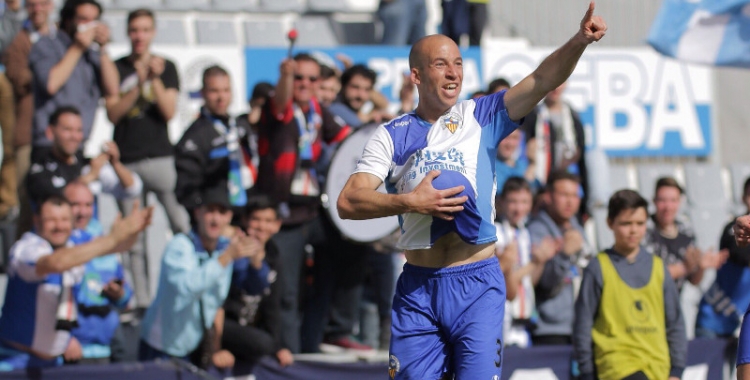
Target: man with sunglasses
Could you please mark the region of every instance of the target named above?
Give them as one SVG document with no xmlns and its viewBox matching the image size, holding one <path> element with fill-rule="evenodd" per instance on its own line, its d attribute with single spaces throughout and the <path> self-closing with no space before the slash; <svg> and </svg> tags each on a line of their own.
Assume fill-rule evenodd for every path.
<svg viewBox="0 0 750 380">
<path fill-rule="evenodd" d="M 281 261 L 287 269 L 279 279 L 283 292 L 281 296 L 281 318 L 282 344 L 294 353 L 300 352 L 300 337 L 298 307 L 298 291 L 300 272 L 305 255 L 305 246 L 323 242 L 325 236 L 319 213 L 321 189 L 315 169 L 324 142 L 330 144 L 342 141 L 349 133 L 350 129 L 341 119 L 332 115 L 319 104 L 315 96 L 321 72 L 319 63 L 309 54 L 298 54 L 292 59 L 284 60 L 280 66 L 280 76 L 274 95 L 264 107 L 260 118 L 258 143 L 260 160 L 257 186 L 260 191 L 273 197 L 280 205 L 280 214 L 283 222 L 281 230 L 274 238 L 279 248 Z"/>
</svg>

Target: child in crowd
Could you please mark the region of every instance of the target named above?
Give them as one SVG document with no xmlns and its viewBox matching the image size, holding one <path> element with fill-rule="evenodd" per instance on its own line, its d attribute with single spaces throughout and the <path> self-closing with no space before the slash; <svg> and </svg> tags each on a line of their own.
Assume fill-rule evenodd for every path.
<svg viewBox="0 0 750 380">
<path fill-rule="evenodd" d="M 633 190 L 622 190 L 615 193 L 609 201 L 607 222 L 615 237 L 614 246 L 594 258 L 585 270 L 575 309 L 574 339 L 575 357 L 578 363 L 582 379 L 620 380 L 657 379 L 679 379 L 686 365 L 687 341 L 677 290 L 662 259 L 645 251 L 640 244 L 646 232 L 647 214 L 647 201 Z"/>
</svg>

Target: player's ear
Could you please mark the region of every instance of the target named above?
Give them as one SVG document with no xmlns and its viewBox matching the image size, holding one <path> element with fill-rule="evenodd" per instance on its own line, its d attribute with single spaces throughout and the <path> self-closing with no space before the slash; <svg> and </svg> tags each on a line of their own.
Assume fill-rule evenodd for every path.
<svg viewBox="0 0 750 380">
<path fill-rule="evenodd" d="M 419 68 L 412 68 L 410 71 L 410 77 L 413 83 L 418 85 L 419 84 L 421 83 Z"/>
</svg>

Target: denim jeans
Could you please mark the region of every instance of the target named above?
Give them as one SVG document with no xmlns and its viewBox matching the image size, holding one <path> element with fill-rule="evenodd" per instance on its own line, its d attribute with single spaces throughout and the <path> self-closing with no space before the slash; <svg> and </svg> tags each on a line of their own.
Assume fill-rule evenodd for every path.
<svg viewBox="0 0 750 380">
<path fill-rule="evenodd" d="M 427 14 L 425 0 L 393 0 L 387 1 L 381 0 L 377 14 L 383 24 L 383 33 L 382 44 L 389 45 L 410 45 L 426 35 L 425 29 Z"/>
</svg>

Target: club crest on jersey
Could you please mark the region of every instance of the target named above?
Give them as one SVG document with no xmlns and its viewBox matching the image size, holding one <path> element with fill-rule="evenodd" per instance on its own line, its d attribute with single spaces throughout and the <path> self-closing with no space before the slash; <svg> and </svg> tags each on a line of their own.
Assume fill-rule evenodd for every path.
<svg viewBox="0 0 750 380">
<path fill-rule="evenodd" d="M 452 112 L 447 115 L 443 117 L 443 121 L 447 129 L 452 133 L 453 133 L 461 127 L 462 123 L 462 118 L 460 114 L 456 112 Z"/>
<path fill-rule="evenodd" d="M 389 366 L 388 370 L 390 378 L 391 380 L 395 379 L 396 372 L 397 373 L 400 369 L 400 363 L 396 356 L 394 355 L 390 355 L 389 360 Z"/>
</svg>

